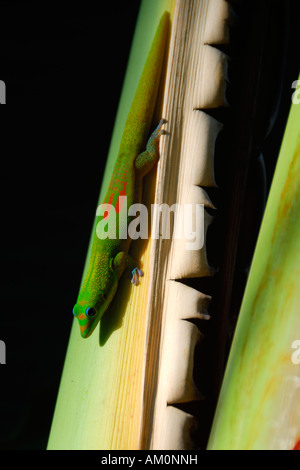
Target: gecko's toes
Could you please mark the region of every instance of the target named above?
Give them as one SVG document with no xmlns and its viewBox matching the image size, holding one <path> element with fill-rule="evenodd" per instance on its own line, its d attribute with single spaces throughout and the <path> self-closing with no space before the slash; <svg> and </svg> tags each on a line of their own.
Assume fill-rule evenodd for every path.
<svg viewBox="0 0 300 470">
<path fill-rule="evenodd" d="M 156 137 L 158 138 L 163 135 L 169 134 L 166 130 L 161 127 L 168 122 L 166 119 L 162 118 L 159 123 L 156 130 Z"/>
<path fill-rule="evenodd" d="M 143 271 L 136 267 L 132 271 L 132 276 L 131 283 L 135 285 L 136 287 L 139 283 L 139 277 L 143 277 L 144 274 Z"/>
<path fill-rule="evenodd" d="M 131 283 L 135 285 L 136 287 L 139 283 L 139 280 L 137 276 L 133 276 L 131 280 Z"/>
</svg>

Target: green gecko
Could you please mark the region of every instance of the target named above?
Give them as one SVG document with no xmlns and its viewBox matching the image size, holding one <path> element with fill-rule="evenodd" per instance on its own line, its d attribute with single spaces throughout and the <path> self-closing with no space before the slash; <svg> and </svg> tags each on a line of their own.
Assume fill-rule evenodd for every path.
<svg viewBox="0 0 300 470">
<path fill-rule="evenodd" d="M 106 208 L 103 214 L 96 213 L 96 223 L 92 241 L 91 253 L 86 273 L 82 283 L 76 304 L 73 309 L 73 314 L 78 319 L 81 335 L 84 339 L 90 336 L 110 304 L 116 293 L 118 286 L 118 281 L 126 268 L 130 268 L 132 272 L 132 283 L 136 286 L 139 282 L 139 278 L 144 273 L 137 267 L 136 263 L 128 253 L 131 240 L 129 236 L 123 238 L 122 233 L 126 233 L 130 219 L 127 213 L 121 218 L 123 196 L 127 197 L 127 207 L 140 202 L 142 191 L 142 180 L 159 159 L 159 137 L 165 132 L 161 126 L 166 122 L 163 118 L 146 143 L 154 113 L 162 68 L 168 28 L 169 16 L 167 12 L 162 15 L 140 79 L 137 90 L 126 121 L 118 155 L 110 182 L 102 207 Z M 110 213 L 114 213 L 116 219 L 116 238 L 99 238 L 96 230 L 98 221 L 109 221 Z M 115 211 L 110 211 L 112 206 Z"/>
</svg>

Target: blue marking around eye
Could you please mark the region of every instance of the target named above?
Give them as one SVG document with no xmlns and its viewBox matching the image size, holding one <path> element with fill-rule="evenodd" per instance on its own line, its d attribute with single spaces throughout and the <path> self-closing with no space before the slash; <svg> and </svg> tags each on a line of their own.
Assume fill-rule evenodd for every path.
<svg viewBox="0 0 300 470">
<path fill-rule="evenodd" d="M 91 307 L 87 307 L 86 312 L 85 312 L 88 317 L 93 317 L 95 316 L 97 312 L 95 308 Z"/>
</svg>

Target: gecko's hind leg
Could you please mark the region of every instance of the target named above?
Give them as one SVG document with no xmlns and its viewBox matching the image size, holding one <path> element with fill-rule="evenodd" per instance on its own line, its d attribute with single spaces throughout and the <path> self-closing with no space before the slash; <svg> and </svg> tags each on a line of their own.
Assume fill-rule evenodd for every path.
<svg viewBox="0 0 300 470">
<path fill-rule="evenodd" d="M 140 176 L 143 176 L 148 173 L 159 159 L 159 139 L 161 135 L 166 134 L 166 131 L 161 127 L 167 122 L 165 119 L 161 119 L 158 125 L 149 138 L 146 146 L 146 150 L 138 155 L 135 160 L 135 167 Z"/>
</svg>

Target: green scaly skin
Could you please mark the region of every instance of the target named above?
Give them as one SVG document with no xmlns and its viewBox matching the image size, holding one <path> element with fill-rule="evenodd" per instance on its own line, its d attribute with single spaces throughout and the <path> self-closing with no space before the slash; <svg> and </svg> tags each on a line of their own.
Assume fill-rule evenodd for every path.
<svg viewBox="0 0 300 470">
<path fill-rule="evenodd" d="M 169 16 L 166 12 L 161 19 L 154 38 L 126 123 L 112 177 L 102 206 L 107 209 L 100 215 L 96 217 L 96 227 L 101 220 L 105 220 L 109 227 L 112 214 L 111 205 L 115 209 L 116 225 L 116 237 L 100 239 L 97 234 L 95 229 L 88 268 L 79 293 L 73 312 L 78 320 L 82 338 L 90 336 L 113 299 L 118 287 L 118 281 L 126 268 L 131 268 L 133 276 L 131 283 L 137 285 L 143 272 L 137 268 L 136 264 L 128 253 L 131 240 L 129 236 L 123 239 L 119 237 L 119 225 L 122 232 L 127 234 L 130 218 L 122 209 L 120 196 L 127 196 L 127 208 L 141 201 L 142 185 L 142 177 L 149 172 L 159 158 L 159 138 L 164 132 L 161 127 L 166 121 L 162 120 L 150 137 L 146 146 L 146 141 L 151 125 L 158 92 L 167 35 Z"/>
</svg>

